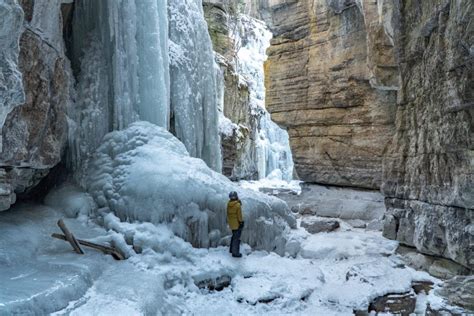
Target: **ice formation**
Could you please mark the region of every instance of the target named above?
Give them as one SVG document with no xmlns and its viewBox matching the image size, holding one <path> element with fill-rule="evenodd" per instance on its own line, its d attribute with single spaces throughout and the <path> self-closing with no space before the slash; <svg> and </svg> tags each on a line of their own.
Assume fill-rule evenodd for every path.
<svg viewBox="0 0 474 316">
<path fill-rule="evenodd" d="M 260 120 L 260 129 L 258 135 L 257 147 L 258 163 L 258 170 L 259 178 L 261 179 L 269 177 L 275 170 L 281 170 L 281 180 L 289 181 L 293 179 L 293 160 L 287 131 L 280 128 L 277 124 L 272 121 L 269 113 L 265 110 Z"/>
<path fill-rule="evenodd" d="M 185 145 L 192 156 L 201 158 L 216 171 L 220 171 L 220 146 L 217 129 L 217 112 L 218 100 L 212 48 L 202 11 L 201 0 L 190 1 L 140 0 L 117 1 L 113 0 L 102 1 L 86 0 L 77 3 L 74 10 L 72 54 L 73 68 L 78 73 L 77 92 L 77 104 L 70 110 L 71 124 L 71 163 L 78 169 L 87 157 L 99 145 L 102 138 L 107 132 L 126 128 L 129 124 L 138 120 L 144 120 L 172 130 Z"/>
<path fill-rule="evenodd" d="M 109 0 L 105 1 L 85 0 L 77 3 L 74 9 L 72 54 L 73 66 L 79 74 L 77 86 L 78 101 L 69 114 L 77 125 L 73 126 L 76 132 L 72 137 L 72 160 L 77 166 L 81 165 L 85 157 L 97 147 L 105 134 L 110 131 L 124 128 L 141 117 L 155 124 L 167 127 L 169 118 L 169 73 L 166 7 L 166 1 L 119 1 Z"/>
<path fill-rule="evenodd" d="M 172 129 L 176 135 L 184 144 L 191 156 L 203 159 L 214 170 L 220 172 L 222 168 L 220 140 L 218 130 L 218 109 L 220 99 L 218 95 L 218 84 L 215 69 L 214 53 L 206 22 L 204 18 L 201 0 L 184 1 L 180 0 L 169 0 L 169 34 L 171 49 L 171 65 L 170 69 L 171 83 L 171 95 Z"/>
<path fill-rule="evenodd" d="M 157 224 L 166 223 L 176 235 L 190 242 L 197 247 L 205 247 L 222 242 L 221 238 L 229 234 L 226 222 L 226 206 L 228 192 L 235 190 L 235 185 L 224 176 L 209 169 L 202 160 L 190 157 L 182 143 L 163 128 L 146 122 L 135 122 L 126 130 L 112 132 L 104 137 L 104 142 L 98 149 L 88 166 L 88 174 L 84 182 L 87 188 L 101 208 L 107 208 L 124 221 L 137 221 Z M 284 201 L 259 193 L 243 189 L 237 189 L 243 203 L 243 209 L 246 226 L 243 235 L 243 240 L 256 249 L 271 250 L 281 254 L 285 254 L 288 230 L 295 225 L 295 220 Z"/>
<path fill-rule="evenodd" d="M 241 80 L 245 82 L 249 87 L 250 95 L 250 105 L 254 114 L 260 117 L 258 129 L 256 137 L 256 159 L 258 175 L 259 180 L 265 178 L 275 170 L 280 169 L 282 177 L 280 180 L 290 181 L 293 177 L 293 163 L 289 140 L 288 133 L 272 121 L 269 113 L 265 108 L 265 104 L 264 70 L 263 65 L 267 57 L 266 50 L 269 46 L 272 35 L 264 23 L 249 16 L 241 14 L 238 21 L 240 25 L 236 29 L 240 31 L 232 34 L 238 46 L 236 69 L 241 76 Z"/>
</svg>

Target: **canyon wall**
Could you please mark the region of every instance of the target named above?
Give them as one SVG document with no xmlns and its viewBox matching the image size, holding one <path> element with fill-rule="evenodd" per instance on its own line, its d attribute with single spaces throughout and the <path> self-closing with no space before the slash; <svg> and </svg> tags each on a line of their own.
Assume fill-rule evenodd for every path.
<svg viewBox="0 0 474 316">
<path fill-rule="evenodd" d="M 396 30 L 395 40 L 402 82 L 398 95 L 396 119 L 396 132 L 388 147 L 384 160 L 382 191 L 386 197 L 387 210 L 384 235 L 428 254 L 446 257 L 473 269 L 474 235 L 473 225 L 474 211 L 474 131 L 473 126 L 474 103 L 473 65 L 474 51 L 474 2 L 467 0 L 427 0 L 423 1 L 401 1 L 398 8 L 399 26 Z"/>
<path fill-rule="evenodd" d="M 267 106 L 274 120 L 288 128 L 297 172 L 302 180 L 327 184 L 382 189 L 387 209 L 385 220 L 384 235 L 427 254 L 445 257 L 472 269 L 474 201 L 473 160 L 473 47 L 474 27 L 471 22 L 474 15 L 474 4 L 470 1 L 429 0 L 425 1 L 307 0 L 277 0 L 260 2 L 261 15 L 266 18 L 274 34 L 266 67 Z"/>
<path fill-rule="evenodd" d="M 37 184 L 48 173 L 50 169 L 60 162 L 67 140 L 67 120 L 66 113 L 68 105 L 72 103 L 70 91 L 71 78 L 62 38 L 63 26 L 63 15 L 68 15 L 68 1 L 23 1 L 1 0 L 0 5 L 0 44 L 2 48 L 0 55 L 0 101 L 1 105 L 0 116 L 0 211 L 8 209 L 15 201 L 17 194 L 21 194 Z"/>
<path fill-rule="evenodd" d="M 276 123 L 288 128 L 296 171 L 302 180 L 326 184 L 378 189 L 382 180 L 382 158 L 386 145 L 394 133 L 396 90 L 398 86 L 398 72 L 390 30 L 391 7 L 387 4 L 378 6 L 374 1 L 281 0 L 269 2 L 266 10 L 270 12 L 270 25 L 275 36 L 267 52 L 269 56 L 266 66 L 266 105 Z"/>
</svg>

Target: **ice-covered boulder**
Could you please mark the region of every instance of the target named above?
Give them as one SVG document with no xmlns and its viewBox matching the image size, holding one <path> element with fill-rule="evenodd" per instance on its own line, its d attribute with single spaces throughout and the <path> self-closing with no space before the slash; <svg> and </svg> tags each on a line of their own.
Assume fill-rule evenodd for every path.
<svg viewBox="0 0 474 316">
<path fill-rule="evenodd" d="M 309 233 L 313 234 L 323 232 L 330 232 L 335 230 L 340 227 L 339 221 L 330 219 L 326 219 L 310 217 L 307 217 L 302 219 L 301 223 L 301 227 L 305 228 Z"/>
<path fill-rule="evenodd" d="M 210 243 L 209 233 L 218 230 L 222 237 L 230 233 L 226 223 L 226 207 L 228 191 L 237 190 L 242 201 L 245 224 L 242 240 L 257 249 L 263 249 L 283 254 L 287 243 L 287 234 L 290 228 L 296 226 L 296 222 L 286 203 L 281 200 L 256 192 L 239 188 L 224 176 L 210 169 L 202 160 L 190 157 L 183 144 L 165 129 L 146 122 L 137 122 L 132 124 L 125 130 L 112 132 L 106 135 L 103 143 L 97 150 L 89 162 L 84 182 L 87 189 L 101 208 L 107 207 L 123 221 L 135 221 L 167 224 L 175 234 L 190 242 L 197 247 L 208 247 Z"/>
</svg>

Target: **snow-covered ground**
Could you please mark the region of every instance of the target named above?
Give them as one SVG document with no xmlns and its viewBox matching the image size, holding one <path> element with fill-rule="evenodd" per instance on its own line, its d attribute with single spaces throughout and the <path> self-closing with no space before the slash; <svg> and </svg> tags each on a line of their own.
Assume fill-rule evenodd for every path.
<svg viewBox="0 0 474 316">
<path fill-rule="evenodd" d="M 354 310 L 366 310 L 373 299 L 384 294 L 408 292 L 414 280 L 430 280 L 436 284 L 440 282 L 423 272 L 418 272 L 404 265 L 395 251 L 397 243 L 381 237 L 380 233 L 357 230 L 310 235 L 302 229 L 292 230 L 293 238 L 301 242 L 301 250 L 296 258 L 282 256 L 264 251 L 252 251 L 248 245 L 243 247 L 244 258 L 231 258 L 226 247 L 198 249 L 169 232 L 166 227 L 147 223 L 123 223 L 111 214 L 101 217 L 84 217 L 87 209 L 81 209 L 78 218 L 66 218 L 66 223 L 77 238 L 92 240 L 101 243 L 125 241 L 130 233 L 141 240 L 142 254 L 136 254 L 130 249 L 130 258 L 124 261 L 117 261 L 94 250 L 85 248 L 86 255 L 75 255 L 67 243 L 50 237 L 51 232 L 59 232 L 56 221 L 69 215 L 81 199 L 87 200 L 87 196 L 77 192 L 73 203 L 58 206 L 64 211 L 41 205 L 21 205 L 0 214 L 0 254 L 0 316 L 12 313 L 39 314 L 55 312 L 55 315 L 130 315 L 157 314 L 222 315 L 290 314 L 305 315 L 351 315 Z M 231 282 L 220 291 L 199 288 L 197 284 L 226 279 Z M 428 300 L 433 304 L 443 304 L 440 298 L 431 294 L 421 299 L 417 310 L 422 312 Z M 52 197 L 50 205 L 57 205 Z"/>
</svg>

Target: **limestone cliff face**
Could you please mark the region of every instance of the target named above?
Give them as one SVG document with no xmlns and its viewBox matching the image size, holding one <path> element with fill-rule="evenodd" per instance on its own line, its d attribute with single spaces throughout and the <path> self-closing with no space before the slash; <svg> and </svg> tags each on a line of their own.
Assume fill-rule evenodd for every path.
<svg viewBox="0 0 474 316">
<path fill-rule="evenodd" d="M 473 130 L 474 98 L 473 72 L 474 42 L 474 3 L 468 0 L 386 1 L 346 0 L 276 0 L 260 3 L 273 29 L 275 37 L 268 52 L 270 56 L 266 66 L 267 107 L 275 120 L 289 128 L 296 169 L 303 180 L 333 184 L 382 189 L 387 209 L 385 220 L 384 235 L 427 254 L 446 257 L 472 269 L 473 263 L 474 174 Z"/>
<path fill-rule="evenodd" d="M 472 269 L 474 265 L 473 248 L 474 233 L 472 227 L 474 215 L 474 131 L 473 127 L 474 99 L 473 71 L 474 45 L 474 3 L 468 0 L 450 1 L 401 1 L 398 8 L 399 27 L 396 31 L 395 42 L 397 48 L 402 82 L 398 95 L 396 119 L 396 132 L 388 147 L 384 162 L 384 170 L 382 190 L 386 198 L 387 212 L 384 235 L 416 248 L 425 253 L 447 257 Z"/>
<path fill-rule="evenodd" d="M 382 5 L 366 0 L 331 0 L 277 0 L 268 2 L 266 10 L 270 13 L 270 24 L 275 37 L 267 52 L 269 56 L 266 66 L 266 105 L 276 122 L 288 128 L 296 171 L 303 181 L 378 189 L 382 180 L 382 159 L 385 147 L 394 134 L 396 91 L 398 84 L 398 68 L 396 64 L 391 29 L 392 23 L 391 18 L 392 6 L 386 3 Z"/>
<path fill-rule="evenodd" d="M 8 31 L 7 27 L 0 29 L 10 32 L 4 37 L 10 40 L 10 56 L 4 54 L 0 63 L 4 72 L 4 65 L 10 66 L 9 76 L 0 78 L 0 86 L 6 84 L 13 96 L 7 97 L 7 109 L 1 127 L 0 178 L 0 211 L 7 209 L 15 200 L 16 194 L 22 193 L 35 185 L 60 161 L 67 140 L 67 129 L 66 108 L 70 100 L 68 67 L 64 52 L 62 33 L 61 1 L 22 1 L 20 6 L 14 1 L 0 1 L 1 17 L 6 16 L 12 23 L 13 30 Z"/>
</svg>

